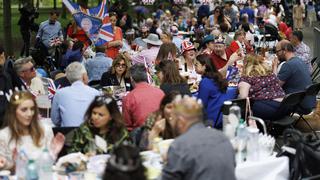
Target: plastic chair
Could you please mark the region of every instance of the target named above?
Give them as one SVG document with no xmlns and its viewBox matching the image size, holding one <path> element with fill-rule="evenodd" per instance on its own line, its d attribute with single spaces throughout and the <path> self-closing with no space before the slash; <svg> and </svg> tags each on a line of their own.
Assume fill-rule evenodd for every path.
<svg viewBox="0 0 320 180">
<path fill-rule="evenodd" d="M 274 46 L 276 42 L 277 41 L 281 39 L 279 34 L 278 31 L 277 27 L 276 27 L 273 25 L 269 23 L 267 23 L 266 25 L 265 23 L 264 30 L 264 36 L 262 40 L 263 44 L 264 45 L 268 47 L 270 47 L 270 42 L 274 42 Z"/>
<path fill-rule="evenodd" d="M 305 92 L 306 94 L 304 98 L 312 96 L 317 96 L 318 92 L 319 94 L 320 88 L 320 83 L 317 83 L 313 84 L 307 87 Z M 313 133 L 317 139 L 320 139 L 316 132 L 308 122 L 303 116 L 303 115 L 307 115 L 306 114 L 302 112 L 298 112 L 299 116 L 300 117 L 296 120 L 295 125 L 299 122 L 297 121 L 303 120 L 307 125 Z M 301 109 L 305 109 L 304 108 L 300 106 L 299 108 Z"/>
<path fill-rule="evenodd" d="M 280 106 L 277 113 L 287 112 L 289 114 L 277 120 L 268 120 L 268 128 L 271 133 L 274 128 L 274 126 L 289 127 L 293 129 L 295 129 L 294 127 L 294 123 L 296 120 L 296 118 L 292 116 L 305 96 L 305 91 L 300 91 L 302 92 L 298 92 L 287 94 L 284 98 L 280 104 Z"/>
<path fill-rule="evenodd" d="M 317 57 L 314 57 L 311 61 L 311 65 L 313 66 L 317 59 Z"/>
<path fill-rule="evenodd" d="M 313 70 L 312 75 L 311 73 L 312 81 L 315 81 L 316 77 L 317 79 L 320 73 L 320 60 L 318 60 L 316 59 L 314 63 L 316 64 L 314 65 L 315 67 Z"/>
</svg>

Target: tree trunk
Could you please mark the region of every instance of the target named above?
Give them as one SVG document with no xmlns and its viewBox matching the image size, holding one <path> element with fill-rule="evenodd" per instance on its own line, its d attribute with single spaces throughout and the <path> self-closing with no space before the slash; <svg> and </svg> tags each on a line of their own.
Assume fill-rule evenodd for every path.
<svg viewBox="0 0 320 180">
<path fill-rule="evenodd" d="M 4 0 L 3 3 L 3 18 L 4 36 L 4 44 L 7 54 L 11 56 L 13 55 L 12 37 L 11 26 L 11 0 Z"/>
<path fill-rule="evenodd" d="M 67 10 L 64 4 L 62 4 L 62 10 L 61 17 L 62 19 L 66 19 L 67 14 Z"/>
<path fill-rule="evenodd" d="M 36 3 L 36 8 L 39 8 L 39 4 L 40 4 L 39 0 L 37 0 Z"/>
</svg>

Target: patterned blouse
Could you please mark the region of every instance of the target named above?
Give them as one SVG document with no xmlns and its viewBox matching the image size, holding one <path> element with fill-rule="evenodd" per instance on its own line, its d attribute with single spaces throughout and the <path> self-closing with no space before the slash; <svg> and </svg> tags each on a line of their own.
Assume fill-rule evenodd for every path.
<svg viewBox="0 0 320 180">
<path fill-rule="evenodd" d="M 87 123 L 83 123 L 74 133 L 71 146 L 68 150 L 69 153 L 73 152 L 77 152 L 88 153 L 90 149 L 90 141 L 94 141 L 95 137 L 95 135 L 97 135 L 103 138 L 107 143 L 107 148 L 109 154 L 110 150 L 112 153 L 113 148 L 124 141 L 129 139 L 129 134 L 126 129 L 125 126 L 119 133 L 117 140 L 112 139 L 110 134 L 109 133 L 105 134 L 94 133 L 93 128 L 89 126 L 88 125 Z M 102 154 L 104 153 L 101 149 L 97 148 L 96 153 L 98 154 Z"/>
<path fill-rule="evenodd" d="M 240 82 L 245 82 L 249 84 L 250 84 L 249 97 L 255 100 L 270 100 L 278 98 L 281 98 L 285 96 L 285 94 L 281 86 L 280 87 L 280 82 L 278 78 L 277 78 L 275 74 L 271 74 L 271 75 L 262 76 L 254 77 L 249 77 L 247 76 L 241 77 Z"/>
</svg>

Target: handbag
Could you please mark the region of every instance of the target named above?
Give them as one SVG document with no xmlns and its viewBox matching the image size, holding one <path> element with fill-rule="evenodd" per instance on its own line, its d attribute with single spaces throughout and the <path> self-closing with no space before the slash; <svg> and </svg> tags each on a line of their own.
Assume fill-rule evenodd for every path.
<svg viewBox="0 0 320 180">
<path fill-rule="evenodd" d="M 309 178 L 320 174 L 320 140 L 316 139 L 314 136 L 310 135 L 304 137 L 300 131 L 293 129 L 286 129 L 283 134 L 284 139 L 283 140 L 285 145 L 280 149 L 284 150 L 276 156 L 285 156 L 289 157 L 290 179 L 293 180 L 297 180 L 303 178 Z"/>
</svg>

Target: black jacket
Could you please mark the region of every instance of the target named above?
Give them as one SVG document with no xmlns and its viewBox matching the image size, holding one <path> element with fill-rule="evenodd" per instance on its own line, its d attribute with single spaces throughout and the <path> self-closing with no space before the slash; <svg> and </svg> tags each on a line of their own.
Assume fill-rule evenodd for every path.
<svg viewBox="0 0 320 180">
<path fill-rule="evenodd" d="M 104 73 L 103 74 L 101 78 L 100 84 L 102 87 L 105 86 L 116 86 L 120 85 L 116 76 L 116 74 L 113 74 L 109 71 Z M 132 86 L 130 78 L 124 78 L 125 81 L 126 91 L 131 91 L 133 88 L 133 86 Z"/>
<path fill-rule="evenodd" d="M 189 89 L 189 85 L 187 83 L 175 84 L 171 84 L 165 83 L 160 85 L 160 88 L 166 95 L 169 94 L 174 91 L 178 92 L 178 93 L 183 95 L 187 95 L 191 96 L 191 93 Z"/>
<path fill-rule="evenodd" d="M 12 82 L 10 77 L 4 70 L 3 66 L 0 66 L 0 91 L 2 91 L 4 93 L 8 93 L 11 88 L 12 90 Z M 7 105 L 8 105 L 8 101 L 5 95 L 0 95 L 0 126 L 2 125 L 3 119 Z"/>
</svg>

